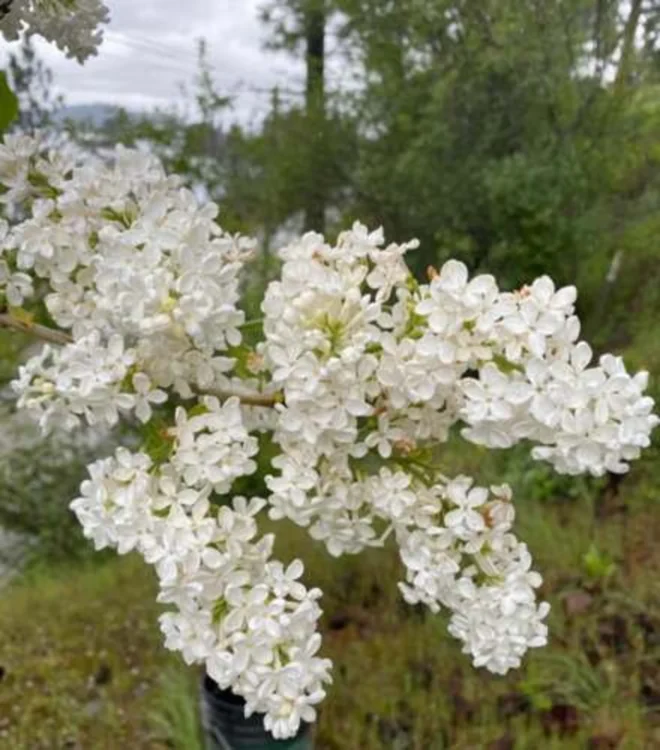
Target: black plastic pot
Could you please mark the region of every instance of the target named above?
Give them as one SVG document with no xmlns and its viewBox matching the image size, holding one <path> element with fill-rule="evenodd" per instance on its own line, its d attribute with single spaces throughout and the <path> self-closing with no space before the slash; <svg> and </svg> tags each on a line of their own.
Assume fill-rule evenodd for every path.
<svg viewBox="0 0 660 750">
<path fill-rule="evenodd" d="M 201 691 L 202 722 L 207 750 L 313 750 L 310 725 L 303 723 L 297 736 L 287 740 L 276 740 L 264 729 L 262 714 L 254 714 L 246 719 L 244 713 L 245 701 L 228 690 L 222 689 L 206 674 L 202 680 Z"/>
</svg>

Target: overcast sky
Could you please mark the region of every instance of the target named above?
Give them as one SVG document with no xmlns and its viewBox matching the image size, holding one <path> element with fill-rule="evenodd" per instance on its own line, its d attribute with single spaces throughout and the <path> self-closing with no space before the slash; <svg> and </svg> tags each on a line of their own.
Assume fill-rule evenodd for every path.
<svg viewBox="0 0 660 750">
<path fill-rule="evenodd" d="M 181 101 L 180 84 L 192 81 L 196 70 L 196 39 L 206 37 L 218 87 L 224 92 L 236 94 L 237 115 L 243 121 L 262 114 L 268 103 L 268 90 L 275 84 L 300 89 L 303 71 L 299 63 L 282 53 L 267 52 L 262 49 L 266 31 L 259 22 L 257 10 L 264 0 L 105 0 L 112 14 L 98 57 L 88 60 L 83 67 L 66 58 L 52 45 L 37 43 L 39 53 L 54 73 L 57 86 L 69 104 L 94 103 L 99 102 L 120 104 L 133 109 L 158 106 L 165 107 Z M 0 52 L 4 56 L 10 46 L 0 41 Z"/>
</svg>

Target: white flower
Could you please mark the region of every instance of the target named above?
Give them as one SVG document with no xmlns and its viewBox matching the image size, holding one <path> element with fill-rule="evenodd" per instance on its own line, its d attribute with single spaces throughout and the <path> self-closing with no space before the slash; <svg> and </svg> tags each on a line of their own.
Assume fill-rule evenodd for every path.
<svg viewBox="0 0 660 750">
<path fill-rule="evenodd" d="M 152 384 L 148 376 L 143 373 L 135 373 L 132 378 L 132 383 L 135 393 L 135 411 L 136 415 L 141 422 L 146 423 L 151 418 L 152 412 L 151 404 L 163 404 L 167 399 L 167 395 L 165 391 L 158 389 L 153 389 Z"/>
<path fill-rule="evenodd" d="M 27 274 L 20 272 L 11 272 L 6 262 L 0 259 L 0 291 L 3 291 L 9 305 L 16 307 L 20 307 L 27 298 L 33 296 L 34 292 L 32 278 Z"/>
<path fill-rule="evenodd" d="M 488 497 L 488 492 L 485 488 L 472 487 L 472 478 L 460 476 L 451 481 L 445 488 L 444 495 L 454 508 L 445 514 L 444 523 L 457 538 L 466 540 L 481 532 L 485 529 L 485 521 L 478 509 L 485 505 Z"/>
<path fill-rule="evenodd" d="M 149 533 L 153 522 L 149 501 L 153 479 L 149 473 L 151 460 L 145 454 L 133 454 L 120 447 L 114 457 L 96 462 L 89 467 L 91 479 L 83 482 L 81 488 L 81 497 L 70 503 L 80 522 L 86 536 L 92 539 L 97 549 L 114 545 L 122 554 L 138 547 L 141 535 Z"/>
<path fill-rule="evenodd" d="M 175 441 L 175 449 L 171 462 L 188 486 L 199 487 L 209 483 L 217 493 L 228 492 L 235 478 L 253 473 L 256 469 L 256 463 L 250 458 L 258 452 L 258 444 L 256 439 L 248 435 L 243 423 L 239 399 L 234 396 L 221 405 L 216 397 L 207 397 L 202 400 L 206 412 L 189 417 L 184 407 L 178 407 L 176 413 L 176 427 L 171 431 Z"/>
</svg>

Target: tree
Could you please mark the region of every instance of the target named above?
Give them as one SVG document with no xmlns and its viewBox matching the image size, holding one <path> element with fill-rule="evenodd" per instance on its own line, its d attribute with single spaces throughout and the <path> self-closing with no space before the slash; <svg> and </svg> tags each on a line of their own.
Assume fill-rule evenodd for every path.
<svg viewBox="0 0 660 750">
<path fill-rule="evenodd" d="M 631 148 L 619 128 L 631 91 L 610 84 L 612 69 L 619 69 L 615 79 L 629 81 L 644 70 L 636 40 L 643 24 L 650 35 L 651 14 L 634 5 L 626 16 L 618 2 L 581 0 L 456 2 L 448 0 L 391 2 L 387 0 L 341 0 L 342 33 L 359 55 L 363 69 L 361 94 L 353 99 L 361 129 L 359 156 L 350 180 L 357 214 L 382 222 L 393 236 L 417 235 L 430 250 L 419 256 L 419 268 L 458 250 L 471 267 L 493 269 L 514 285 L 544 268 L 563 279 L 574 273 L 585 255 L 603 252 L 602 232 L 593 230 L 604 212 L 603 203 L 611 194 L 609 156 Z"/>
<path fill-rule="evenodd" d="M 305 229 L 323 232 L 325 227 L 325 215 L 328 202 L 328 187 L 326 176 L 328 127 L 325 82 L 326 49 L 325 40 L 329 9 L 327 0 L 277 0 L 262 10 L 262 20 L 273 28 L 274 38 L 271 44 L 273 48 L 287 49 L 294 54 L 303 48 L 306 68 L 305 93 L 304 153 L 306 158 L 306 170 L 302 177 L 304 222 Z"/>
<path fill-rule="evenodd" d="M 8 63 L 9 82 L 18 100 L 19 110 L 18 116 L 14 123 L 14 127 L 27 131 L 31 131 L 43 128 L 53 124 L 53 117 L 63 103 L 62 97 L 53 94 L 53 76 L 52 72 L 37 55 L 31 36 L 24 36 L 18 50 L 10 53 Z"/>
</svg>

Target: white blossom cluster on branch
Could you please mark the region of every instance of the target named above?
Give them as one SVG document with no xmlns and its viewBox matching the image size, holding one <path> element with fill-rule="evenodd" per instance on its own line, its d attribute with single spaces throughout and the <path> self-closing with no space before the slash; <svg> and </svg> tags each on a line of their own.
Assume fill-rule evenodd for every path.
<svg viewBox="0 0 660 750">
<path fill-rule="evenodd" d="M 114 425 L 122 416 L 140 426 L 145 444 L 136 452 L 124 448 L 90 466 L 90 476 L 72 507 L 95 546 L 137 551 L 158 571 L 161 601 L 172 608 L 160 620 L 167 644 L 190 662 L 201 662 L 218 684 L 245 698 L 247 711 L 263 712 L 266 726 L 278 738 L 294 736 L 302 721 L 312 721 L 330 678 L 330 662 L 318 655 L 319 590 L 301 584 L 302 562 L 284 566 L 271 558 L 273 536 L 258 537 L 256 515 L 264 508 L 273 520 L 287 518 L 304 527 L 335 556 L 394 541 L 404 570 L 399 586 L 406 601 L 450 613 L 449 629 L 477 665 L 499 674 L 519 666 L 526 650 L 546 643 L 548 605 L 537 597 L 542 578 L 533 569 L 529 549 L 511 532 L 515 515 L 509 486 L 479 487 L 471 477 L 443 475 L 440 451 L 455 424 L 466 441 L 498 449 L 529 441 L 532 456 L 567 474 L 624 472 L 646 445 L 658 420 L 645 390 L 646 374 L 629 375 L 620 359 L 606 354 L 594 363 L 590 347 L 580 340 L 574 287 L 558 288 L 545 276 L 514 292 L 502 292 L 490 275 L 470 277 L 464 264 L 450 260 L 423 285 L 414 280 L 404 258 L 418 243 L 386 245 L 381 231 L 370 232 L 357 223 L 333 244 L 311 232 L 281 249 L 281 276 L 268 285 L 263 302 L 263 336 L 253 349 L 244 342 L 239 282 L 255 243 L 220 230 L 213 204 L 201 204 L 152 157 L 119 148 L 109 163 L 62 151 L 50 154 L 38 139 L 13 135 L 0 148 L 0 198 L 19 219 L 0 227 L 0 325 L 38 334 L 50 342 L 23 364 L 13 385 L 19 402 L 45 429 Z M 266 472 L 267 498 L 242 498 L 236 483 L 255 472 L 264 445 L 278 449 Z"/>
<path fill-rule="evenodd" d="M 31 36 L 38 35 L 53 43 L 69 57 L 81 63 L 91 56 L 96 54 L 102 39 L 101 25 L 107 23 L 109 19 L 108 7 L 100 0 L 3 0 L 0 4 L 0 33 L 9 41 L 15 41 L 23 31 Z"/>
<path fill-rule="evenodd" d="M 166 647 L 180 651 L 187 663 L 204 662 L 208 673 L 222 688 L 229 688 L 246 699 L 246 711 L 265 713 L 265 726 L 278 738 L 296 733 L 301 720 L 314 721 L 314 705 L 325 697 L 324 684 L 329 681 L 330 661 L 316 656 L 321 641 L 317 629 L 320 589 L 309 590 L 299 581 L 304 565 L 297 559 L 287 567 L 271 559 L 273 535 L 258 538 L 255 518 L 265 501 L 235 497 L 230 506 L 212 509 L 209 498 L 215 482 L 208 476 L 215 468 L 223 474 L 222 482 L 256 467 L 247 457 L 255 451 L 248 436 L 243 434 L 235 419 L 239 401 L 230 399 L 221 409 L 216 409 L 210 422 L 199 433 L 191 423 L 180 423 L 172 431 L 174 447 L 170 462 L 155 466 L 148 455 L 119 448 L 114 456 L 90 465 L 90 479 L 82 483 L 81 496 L 71 504 L 85 531 L 99 549 L 110 546 L 123 553 L 136 549 L 155 567 L 160 583 L 159 601 L 174 608 L 160 617 Z M 215 462 L 204 444 L 205 436 L 224 446 Z M 230 452 L 236 459 L 243 452 L 243 459 L 227 472 L 223 458 Z M 211 462 L 192 464 L 191 452 Z"/>
</svg>

